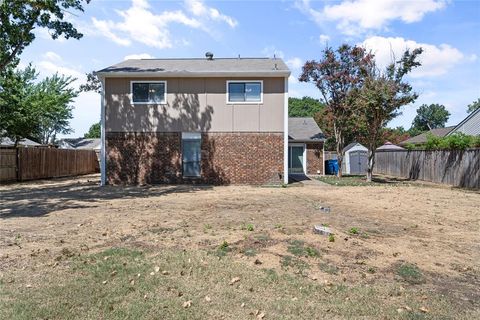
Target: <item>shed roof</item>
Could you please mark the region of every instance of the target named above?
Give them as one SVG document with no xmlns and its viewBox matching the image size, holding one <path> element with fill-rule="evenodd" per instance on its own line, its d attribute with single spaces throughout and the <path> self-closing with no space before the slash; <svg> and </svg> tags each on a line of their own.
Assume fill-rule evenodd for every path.
<svg viewBox="0 0 480 320">
<path fill-rule="evenodd" d="M 243 76 L 263 76 L 267 75 L 274 76 L 286 76 L 290 75 L 290 70 L 281 58 L 214 58 L 213 60 L 193 58 L 188 59 L 130 59 L 97 71 L 97 75 L 106 77 L 125 76 L 147 76 L 151 75 L 172 76 L 230 76 L 234 75 Z"/>
<path fill-rule="evenodd" d="M 413 144 L 423 144 L 427 142 L 427 134 L 431 134 L 438 137 L 443 137 L 450 133 L 455 127 L 456 126 L 448 126 L 450 127 L 431 129 L 431 130 L 418 135 L 401 142 L 400 145 Z"/>
<path fill-rule="evenodd" d="M 349 144 L 343 149 L 343 151 L 344 153 L 351 149 L 357 145 L 359 145 L 365 148 L 366 150 L 367 148 L 361 144 L 357 142 L 353 142 Z"/>
<path fill-rule="evenodd" d="M 307 142 L 321 142 L 325 140 L 325 136 L 315 121 L 312 117 L 290 117 L 288 120 L 288 133 L 290 141 Z"/>
</svg>

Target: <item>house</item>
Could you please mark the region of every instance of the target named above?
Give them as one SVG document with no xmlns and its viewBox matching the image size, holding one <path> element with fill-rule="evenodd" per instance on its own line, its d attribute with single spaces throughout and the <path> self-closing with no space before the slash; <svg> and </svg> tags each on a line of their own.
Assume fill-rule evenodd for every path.
<svg viewBox="0 0 480 320">
<path fill-rule="evenodd" d="M 450 127 L 432 129 L 428 131 L 415 136 L 401 142 L 400 145 L 403 146 L 410 144 L 417 145 L 422 145 L 426 143 L 427 141 L 427 136 L 430 134 L 437 137 L 444 137 L 448 135 L 456 126 L 448 126 Z"/>
<path fill-rule="evenodd" d="M 208 52 L 205 59 L 133 59 L 124 61 L 96 72 L 102 84 L 102 153 L 101 160 L 102 184 L 187 183 L 230 184 L 263 184 L 288 182 L 288 79 L 290 72 L 284 61 L 277 58 L 215 58 Z"/>
<path fill-rule="evenodd" d="M 100 161 L 101 139 L 97 138 L 65 138 L 58 141 L 57 145 L 59 149 L 69 149 L 90 150 L 94 150 L 97 155 L 97 157 Z"/>
<path fill-rule="evenodd" d="M 324 174 L 324 148 L 325 136 L 313 118 L 309 117 L 292 117 L 288 119 L 288 170 L 290 174 L 302 174 L 317 175 Z"/>
<path fill-rule="evenodd" d="M 405 148 L 398 146 L 387 141 L 385 144 L 377 148 L 376 151 L 394 151 L 405 150 Z"/>
<path fill-rule="evenodd" d="M 18 142 L 18 146 L 25 147 L 38 147 L 42 146 L 42 145 L 36 142 L 26 138 L 23 139 L 22 139 Z M 6 137 L 1 138 L 0 136 L 0 147 L 13 147 L 15 144 L 13 140 L 7 137 Z"/>
<path fill-rule="evenodd" d="M 361 144 L 356 142 L 352 142 L 343 149 L 344 156 L 343 160 L 342 169 L 343 174 L 356 174 L 358 175 L 367 173 L 367 167 L 368 159 L 367 155 L 368 149 Z"/>
<path fill-rule="evenodd" d="M 471 113 L 452 130 L 446 135 L 451 135 L 455 133 L 462 133 L 466 135 L 476 136 L 480 135 L 480 109 L 477 109 Z"/>
</svg>

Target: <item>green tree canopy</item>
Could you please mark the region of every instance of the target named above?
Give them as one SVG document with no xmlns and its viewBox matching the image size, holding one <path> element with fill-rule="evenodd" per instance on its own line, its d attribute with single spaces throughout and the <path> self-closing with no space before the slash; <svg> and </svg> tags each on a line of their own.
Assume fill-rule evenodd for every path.
<svg viewBox="0 0 480 320">
<path fill-rule="evenodd" d="M 295 98 L 293 97 L 289 98 L 288 105 L 288 109 L 289 117 L 313 117 L 324 109 L 325 105 L 317 99 L 312 98 L 305 96 L 301 98 Z"/>
<path fill-rule="evenodd" d="M 35 38 L 34 29 L 37 27 L 46 28 L 50 33 L 53 39 L 60 37 L 80 39 L 83 35 L 75 29 L 72 23 L 65 20 L 66 14 L 76 10 L 83 12 L 83 2 L 87 3 L 91 0 L 0 0 L 0 74 L 5 70 L 8 64 L 17 65 L 19 56 L 28 45 L 32 43 Z"/>
<path fill-rule="evenodd" d="M 470 113 L 474 112 L 475 110 L 480 109 L 480 98 L 478 98 L 478 99 L 467 106 L 467 112 Z"/>
<path fill-rule="evenodd" d="M 98 122 L 91 125 L 88 132 L 84 134 L 84 138 L 92 138 L 90 139 L 97 138 L 101 138 L 101 126 L 100 122 Z"/>
<path fill-rule="evenodd" d="M 56 74 L 40 81 L 36 82 L 38 75 L 33 67 L 29 66 L 23 70 L 14 70 L 12 67 L 8 67 L 4 77 L 0 77 L 0 122 L 1 134 L 9 137 L 17 143 L 23 138 L 29 138 L 44 144 L 53 143 L 58 133 L 70 133 L 69 121 L 72 117 L 72 101 L 79 93 L 70 86 L 75 79 L 70 77 L 60 76 Z"/>
<path fill-rule="evenodd" d="M 428 105 L 424 104 L 417 109 L 417 114 L 412 123 L 411 131 L 422 131 L 420 132 L 426 131 L 437 128 L 443 128 L 448 120 L 450 115 L 450 113 L 446 110 L 445 106 L 438 104 L 432 104 Z"/>
</svg>

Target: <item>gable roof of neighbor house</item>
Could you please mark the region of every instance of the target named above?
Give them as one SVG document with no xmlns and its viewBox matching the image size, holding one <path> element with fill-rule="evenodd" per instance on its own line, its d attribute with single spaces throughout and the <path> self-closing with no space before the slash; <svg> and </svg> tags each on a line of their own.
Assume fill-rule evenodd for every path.
<svg viewBox="0 0 480 320">
<path fill-rule="evenodd" d="M 41 144 L 26 138 L 19 140 L 19 145 L 24 146 L 32 147 L 33 146 L 41 146 Z M 14 141 L 7 137 L 2 137 L 4 138 L 0 138 L 0 146 L 5 147 L 9 147 L 14 146 Z"/>
<path fill-rule="evenodd" d="M 448 126 L 450 127 L 431 129 L 431 130 L 418 135 L 410 138 L 399 143 L 400 145 L 413 144 L 423 144 L 427 142 L 427 138 L 428 134 L 431 134 L 438 137 L 443 137 L 450 133 L 455 127 L 456 126 Z"/>
<path fill-rule="evenodd" d="M 358 145 L 366 149 L 367 149 L 366 147 L 361 144 L 357 142 L 353 142 L 349 144 L 343 149 L 343 151 L 344 153 L 356 146 Z"/>
<path fill-rule="evenodd" d="M 61 139 L 58 144 L 59 148 L 68 149 L 90 149 L 99 150 L 101 146 L 101 139 L 97 138 L 64 138 L 66 139 Z"/>
<path fill-rule="evenodd" d="M 189 59 L 130 59 L 95 72 L 99 77 L 148 76 L 159 76 L 172 77 L 176 76 L 187 77 L 194 77 L 205 76 L 209 77 L 234 76 L 290 76 L 290 70 L 281 58 L 216 58 L 211 60 L 203 58 L 191 58 Z"/>
<path fill-rule="evenodd" d="M 480 108 L 471 113 L 452 130 L 446 135 L 450 135 L 456 133 L 463 133 L 467 135 L 480 135 Z"/>
<path fill-rule="evenodd" d="M 315 121 L 312 117 L 290 117 L 288 120 L 288 135 L 290 141 L 307 142 L 320 142 L 325 141 L 325 136 Z"/>
</svg>

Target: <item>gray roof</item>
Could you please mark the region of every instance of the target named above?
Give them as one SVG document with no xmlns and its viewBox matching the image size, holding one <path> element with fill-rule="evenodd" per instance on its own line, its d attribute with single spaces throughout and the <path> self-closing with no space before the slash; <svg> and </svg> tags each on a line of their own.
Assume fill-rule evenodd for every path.
<svg viewBox="0 0 480 320">
<path fill-rule="evenodd" d="M 357 145 L 359 145 L 363 147 L 364 147 L 363 145 L 357 142 L 353 142 L 349 144 L 343 149 L 343 151 L 344 153 L 351 149 L 352 148 Z"/>
<path fill-rule="evenodd" d="M 40 144 L 36 142 L 26 138 L 19 140 L 19 145 L 26 146 L 40 146 Z M 0 146 L 4 146 L 2 147 L 9 146 L 14 146 L 14 141 L 7 137 L 2 137 L 4 138 L 0 138 Z"/>
<path fill-rule="evenodd" d="M 325 140 L 325 136 L 313 118 L 309 117 L 290 117 L 288 120 L 288 133 L 290 141 L 307 142 L 320 142 Z"/>
<path fill-rule="evenodd" d="M 100 149 L 101 143 L 101 139 L 97 138 L 66 138 L 59 141 L 59 143 L 61 148 L 70 148 L 67 146 L 69 146 L 73 149 Z"/>
<path fill-rule="evenodd" d="M 386 142 L 385 144 L 376 149 L 377 151 L 380 150 L 405 150 L 404 148 L 391 143 L 392 142 Z"/>
<path fill-rule="evenodd" d="M 429 133 L 435 136 L 439 137 L 443 137 L 450 133 L 455 127 L 456 126 L 448 126 L 450 127 L 431 129 L 433 130 L 428 131 L 416 136 L 410 138 L 406 140 L 401 142 L 400 145 L 413 144 L 423 144 L 427 142 L 427 136 Z"/>
<path fill-rule="evenodd" d="M 462 133 L 468 135 L 480 135 L 480 108 L 471 113 L 448 133 L 448 135 L 451 135 L 455 133 Z"/>
<path fill-rule="evenodd" d="M 163 76 L 189 76 L 210 75 L 214 76 L 229 75 L 253 75 L 258 74 L 276 76 L 287 76 L 291 73 L 289 69 L 282 59 L 276 58 L 217 58 L 210 60 L 203 58 L 201 59 L 129 59 L 98 71 L 96 73 L 101 76 L 105 76 L 109 77 L 114 76 L 133 75 L 144 76 L 148 74 L 153 74 Z"/>
</svg>

